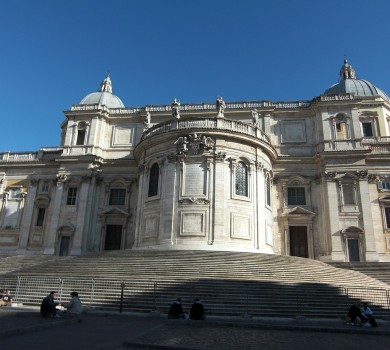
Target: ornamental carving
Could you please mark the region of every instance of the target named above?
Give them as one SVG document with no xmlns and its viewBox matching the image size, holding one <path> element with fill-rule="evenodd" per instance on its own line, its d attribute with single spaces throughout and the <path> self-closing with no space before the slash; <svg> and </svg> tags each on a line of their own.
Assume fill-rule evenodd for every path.
<svg viewBox="0 0 390 350">
<path fill-rule="evenodd" d="M 363 171 L 356 171 L 356 175 L 360 178 L 358 179 L 366 179 L 368 175 L 368 172 L 365 170 L 361 170 Z"/>
<path fill-rule="evenodd" d="M 215 159 L 221 161 L 225 160 L 226 156 L 226 152 L 219 152 L 215 154 Z"/>
<path fill-rule="evenodd" d="M 336 172 L 330 171 L 325 171 L 324 174 L 324 178 L 325 176 L 326 180 L 330 181 L 334 180 L 336 176 Z"/>
<path fill-rule="evenodd" d="M 192 134 L 183 137 L 179 137 L 174 143 L 177 147 L 177 155 L 197 155 L 202 154 L 207 151 L 210 151 L 213 147 L 215 143 L 212 138 L 200 135 L 196 134 Z"/>
<path fill-rule="evenodd" d="M 57 182 L 62 183 L 60 182 L 65 182 L 67 179 L 67 175 L 63 174 L 57 174 Z"/>
<path fill-rule="evenodd" d="M 186 205 L 201 205 L 210 204 L 210 202 L 208 199 L 202 198 L 191 197 L 189 198 L 184 198 L 179 200 L 179 204 Z"/>
<path fill-rule="evenodd" d="M 378 183 L 376 182 L 380 181 L 380 177 L 378 175 L 374 174 L 368 174 L 367 179 L 368 177 L 368 182 L 371 183 Z"/>
</svg>

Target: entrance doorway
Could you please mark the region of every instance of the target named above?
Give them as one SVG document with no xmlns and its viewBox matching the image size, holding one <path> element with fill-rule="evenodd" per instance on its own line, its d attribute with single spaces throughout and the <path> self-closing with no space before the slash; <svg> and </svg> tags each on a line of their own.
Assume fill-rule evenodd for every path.
<svg viewBox="0 0 390 350">
<path fill-rule="evenodd" d="M 59 255 L 62 256 L 67 256 L 69 255 L 70 241 L 71 236 L 61 236 L 59 251 Z"/>
<path fill-rule="evenodd" d="M 360 257 L 359 244 L 359 240 L 357 239 L 347 239 L 348 253 L 348 257 L 350 262 L 357 262 L 361 261 Z"/>
<path fill-rule="evenodd" d="M 104 250 L 119 250 L 121 247 L 122 229 L 122 225 L 107 225 L 106 228 L 106 234 L 105 241 Z"/>
<path fill-rule="evenodd" d="M 290 248 L 290 255 L 292 256 L 303 257 L 308 258 L 308 246 L 307 227 L 305 226 L 289 226 Z"/>
</svg>

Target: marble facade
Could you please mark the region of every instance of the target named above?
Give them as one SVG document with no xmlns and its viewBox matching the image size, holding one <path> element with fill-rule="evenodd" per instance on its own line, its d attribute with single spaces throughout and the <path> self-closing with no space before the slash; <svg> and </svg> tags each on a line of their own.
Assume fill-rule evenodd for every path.
<svg viewBox="0 0 390 350">
<path fill-rule="evenodd" d="M 60 146 L 43 148 L 35 152 L 0 152 L 0 254 L 36 254 L 79 255 L 107 250 L 126 249 L 196 249 L 242 251 L 301 256 L 326 261 L 390 261 L 390 100 L 379 88 L 370 95 L 352 91 L 335 91 L 333 87 L 309 101 L 274 102 L 270 101 L 228 102 L 219 97 L 215 103 L 181 104 L 176 98 L 172 104 L 127 108 L 112 92 L 111 79 L 106 77 L 99 91 L 91 94 L 65 112 L 65 121 L 61 124 L 62 141 Z M 345 61 L 339 76 L 353 68 Z M 348 79 L 356 83 L 366 82 L 348 75 Z"/>
</svg>

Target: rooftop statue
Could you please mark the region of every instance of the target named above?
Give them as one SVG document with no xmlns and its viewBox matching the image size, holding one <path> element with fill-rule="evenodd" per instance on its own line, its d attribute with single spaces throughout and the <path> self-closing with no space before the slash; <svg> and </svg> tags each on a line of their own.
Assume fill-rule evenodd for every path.
<svg viewBox="0 0 390 350">
<path fill-rule="evenodd" d="M 256 108 L 253 110 L 252 111 L 252 121 L 253 125 L 257 127 L 259 122 L 259 114 Z"/>
<path fill-rule="evenodd" d="M 171 105 L 172 113 L 172 117 L 177 120 L 181 119 L 180 118 L 180 103 L 175 97 Z"/>
<path fill-rule="evenodd" d="M 218 111 L 217 117 L 224 117 L 224 111 L 226 107 L 226 105 L 222 97 L 217 97 L 216 101 L 216 105 L 217 113 Z"/>
</svg>

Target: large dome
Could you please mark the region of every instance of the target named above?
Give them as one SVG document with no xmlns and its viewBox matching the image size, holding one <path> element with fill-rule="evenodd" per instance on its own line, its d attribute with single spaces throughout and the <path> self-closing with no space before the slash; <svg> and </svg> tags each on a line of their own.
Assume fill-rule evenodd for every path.
<svg viewBox="0 0 390 350">
<path fill-rule="evenodd" d="M 375 86 L 370 82 L 366 80 L 360 79 L 355 78 L 355 71 L 352 66 L 348 62 L 346 58 L 342 67 L 340 71 L 340 77 L 341 79 L 339 83 L 333 85 L 324 92 L 325 95 L 332 94 L 341 94 L 350 93 L 356 96 L 379 96 L 388 101 L 389 99 L 385 92 Z"/>
<path fill-rule="evenodd" d="M 125 107 L 123 103 L 120 98 L 113 94 L 112 93 L 112 84 L 108 74 L 101 84 L 99 91 L 90 94 L 84 97 L 79 104 L 84 105 L 90 105 L 95 104 L 104 105 L 109 108 L 123 108 Z"/>
</svg>

